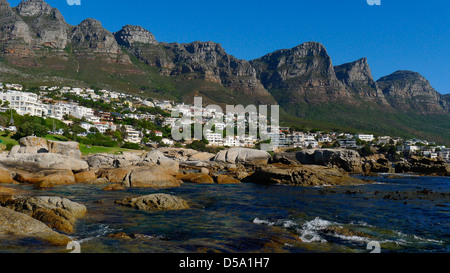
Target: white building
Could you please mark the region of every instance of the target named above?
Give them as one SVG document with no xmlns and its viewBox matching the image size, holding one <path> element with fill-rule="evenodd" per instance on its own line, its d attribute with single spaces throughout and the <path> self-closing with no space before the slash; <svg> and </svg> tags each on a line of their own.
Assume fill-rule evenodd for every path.
<svg viewBox="0 0 450 273">
<path fill-rule="evenodd" d="M 32 116 L 42 116 L 46 114 L 46 110 L 43 104 L 38 100 L 38 96 L 36 94 L 32 93 L 18 91 L 8 90 L 10 91 L 0 93 L 0 98 L 4 101 L 8 101 L 10 108 L 15 110 L 20 115 L 24 115 L 28 114 Z"/>
<path fill-rule="evenodd" d="M 356 137 L 354 138 L 362 140 L 363 141 L 370 142 L 374 140 L 374 136 L 371 134 L 358 134 L 354 136 Z"/>
<path fill-rule="evenodd" d="M 214 146 L 223 146 L 223 139 L 222 134 L 214 133 L 206 133 L 205 137 L 208 142 L 209 142 L 209 145 Z"/>
<path fill-rule="evenodd" d="M 141 139 L 140 132 L 136 130 L 131 126 L 129 125 L 125 125 L 127 137 L 126 136 L 125 142 L 136 143 L 138 144 L 141 143 L 142 137 Z"/>
</svg>

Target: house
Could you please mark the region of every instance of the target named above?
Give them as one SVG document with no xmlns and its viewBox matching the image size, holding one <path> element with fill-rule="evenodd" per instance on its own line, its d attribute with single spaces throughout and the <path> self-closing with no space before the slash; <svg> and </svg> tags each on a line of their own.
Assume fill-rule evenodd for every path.
<svg viewBox="0 0 450 273">
<path fill-rule="evenodd" d="M 15 110 L 20 115 L 26 115 L 37 116 L 41 117 L 46 114 L 46 110 L 44 104 L 39 100 L 37 95 L 33 93 L 24 92 L 11 90 L 7 90 L 9 91 L 0 93 L 0 99 L 3 101 L 8 101 L 10 108 Z"/>
<path fill-rule="evenodd" d="M 370 142 L 374 140 L 375 139 L 373 134 L 356 134 L 355 137 L 357 139 L 359 139 L 363 141 Z"/>
<path fill-rule="evenodd" d="M 141 143 L 142 139 L 140 136 L 140 132 L 136 130 L 131 126 L 129 125 L 125 125 L 126 131 L 127 138 L 126 136 L 125 141 L 126 142 L 134 143 L 138 144 Z"/>
</svg>

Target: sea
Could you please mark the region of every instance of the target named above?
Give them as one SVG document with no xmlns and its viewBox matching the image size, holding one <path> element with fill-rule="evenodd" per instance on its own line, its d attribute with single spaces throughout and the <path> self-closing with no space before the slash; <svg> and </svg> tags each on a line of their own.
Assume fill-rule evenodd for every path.
<svg viewBox="0 0 450 273">
<path fill-rule="evenodd" d="M 141 188 L 130 188 L 125 191 L 103 191 L 104 185 L 91 185 L 85 184 L 63 185 L 44 190 L 25 184 L 7 186 L 28 191 L 35 196 L 60 196 L 85 205 L 88 211 L 84 218 L 77 220 L 74 233 L 68 235 L 79 247 L 81 253 L 368 253 L 372 252 L 387 253 L 450 253 L 450 177 L 432 177 L 413 175 L 381 174 L 377 176 L 357 176 L 372 183 L 353 186 L 340 186 L 302 187 L 278 185 L 260 185 L 256 183 L 246 183 L 227 185 L 182 184 L 181 187 L 165 189 Z M 141 196 L 154 193 L 164 193 L 181 197 L 190 203 L 191 209 L 176 211 L 143 211 L 119 205 L 114 202 L 132 196 Z M 32 240 L 13 240 L 0 242 L 0 253 L 69 253 L 73 248 L 51 246 Z M 110 237 L 118 232 L 133 236 L 127 239 Z"/>
</svg>

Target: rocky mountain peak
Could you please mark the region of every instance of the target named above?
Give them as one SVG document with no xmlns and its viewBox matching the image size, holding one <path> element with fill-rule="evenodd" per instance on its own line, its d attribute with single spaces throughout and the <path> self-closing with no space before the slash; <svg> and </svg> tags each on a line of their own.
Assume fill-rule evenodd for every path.
<svg viewBox="0 0 450 273">
<path fill-rule="evenodd" d="M 94 19 L 90 18 L 83 21 L 77 26 L 73 29 L 71 38 L 73 45 L 79 49 L 90 50 L 95 53 L 106 53 L 119 54 L 120 52 L 119 46 L 116 41 L 112 33 L 105 29 L 103 27 L 101 23 Z"/>
<path fill-rule="evenodd" d="M 119 45 L 130 47 L 134 44 L 140 43 L 145 44 L 158 44 L 153 34 L 149 31 L 145 29 L 140 26 L 126 25 L 120 31 L 113 33 Z"/>
<path fill-rule="evenodd" d="M 347 63 L 334 67 L 337 78 L 341 81 L 352 91 L 366 97 L 377 97 L 381 99 L 385 102 L 384 95 L 378 87 L 373 77 L 368 63 L 367 58 L 362 58 L 358 60 L 353 62 Z"/>
<path fill-rule="evenodd" d="M 32 35 L 28 26 L 16 12 L 9 5 L 8 1 L 4 0 L 0 0 L 0 41 L 3 41 L 2 47 L 11 53 L 16 53 L 23 50 L 24 48 L 28 47 L 32 44 L 33 40 Z"/>
<path fill-rule="evenodd" d="M 394 106 L 400 109 L 405 110 L 411 109 L 423 113 L 433 113 L 448 112 L 450 108 L 443 96 L 436 91 L 431 85 L 428 80 L 418 73 L 412 71 L 400 70 L 381 78 L 377 81 L 377 85 L 381 88 L 386 98 Z"/>
<path fill-rule="evenodd" d="M 43 0 L 29 0 L 25 1 L 22 1 L 15 9 L 17 13 L 27 22 L 33 33 L 34 39 L 35 46 L 42 46 L 63 49 L 65 48 L 68 42 L 69 25 L 65 21 L 58 9 L 52 7 Z"/>
<path fill-rule="evenodd" d="M 55 8 L 53 8 L 43 0 L 23 0 L 16 8 L 17 11 L 20 16 L 25 16 L 29 17 L 43 15 L 55 15 L 62 19 L 63 19 L 62 16 L 59 11 Z"/>
</svg>

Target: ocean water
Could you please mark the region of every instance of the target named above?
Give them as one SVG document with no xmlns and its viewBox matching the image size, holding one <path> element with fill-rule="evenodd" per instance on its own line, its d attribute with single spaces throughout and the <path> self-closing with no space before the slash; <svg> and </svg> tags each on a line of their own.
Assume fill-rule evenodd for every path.
<svg viewBox="0 0 450 273">
<path fill-rule="evenodd" d="M 104 186 L 94 185 L 65 185 L 46 190 L 38 190 L 29 185 L 11 185 L 10 187 L 20 188 L 40 196 L 60 196 L 85 205 L 89 211 L 85 217 L 77 221 L 75 233 L 68 235 L 80 244 L 81 252 L 88 253 L 196 253 L 200 252 L 245 253 L 261 253 L 346 252 L 369 253 L 372 249 L 369 245 L 376 244 L 381 252 L 450 252 L 450 177 L 396 176 L 382 175 L 377 177 L 360 177 L 375 182 L 370 184 L 340 187 L 315 187 L 265 186 L 249 183 L 233 185 L 211 185 L 183 184 L 180 188 L 162 189 L 132 189 L 116 192 L 101 191 Z M 118 205 L 113 202 L 131 196 L 140 196 L 153 193 L 167 193 L 181 197 L 191 203 L 190 210 L 156 212 L 142 211 Z M 0 252 L 51 252 L 70 252 L 65 248 L 50 246 L 31 240 L 0 242 Z M 140 234 L 138 239 L 115 239 L 107 235 L 118 233 Z"/>
</svg>

